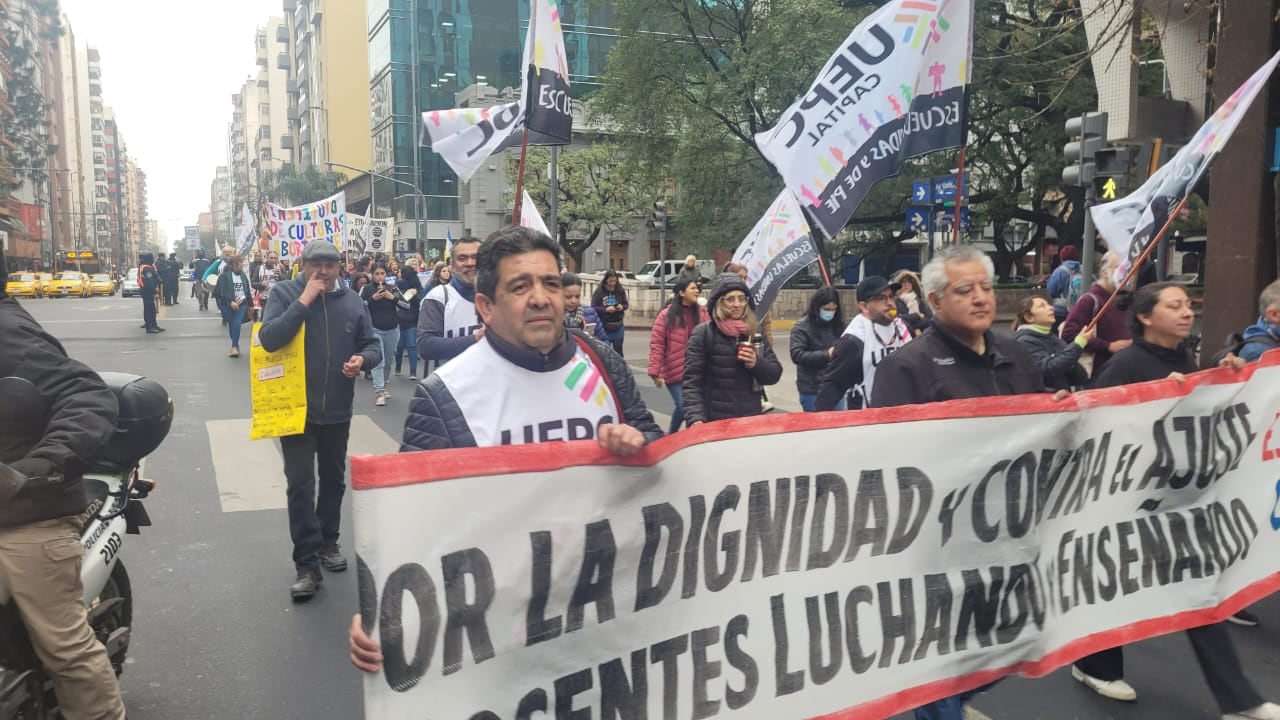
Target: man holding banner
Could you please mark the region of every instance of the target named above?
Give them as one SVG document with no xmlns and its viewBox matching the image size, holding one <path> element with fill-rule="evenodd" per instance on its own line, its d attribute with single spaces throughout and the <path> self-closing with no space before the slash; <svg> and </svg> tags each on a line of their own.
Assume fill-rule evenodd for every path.
<svg viewBox="0 0 1280 720">
<path fill-rule="evenodd" d="M 302 251 L 302 276 L 273 285 L 258 337 L 266 352 L 275 352 L 289 343 L 305 325 L 304 351 L 306 374 L 307 418 L 304 433 L 280 438 L 287 484 L 288 510 L 296 578 L 289 591 L 296 601 L 312 598 L 322 581 L 321 566 L 336 573 L 348 567 L 338 545 L 342 497 L 345 490 L 345 467 L 354 393 L 354 378 L 381 363 L 382 353 L 363 302 L 338 279 L 339 252 L 330 242 L 309 242 Z"/>
<path fill-rule="evenodd" d="M 595 438 L 602 448 L 618 456 L 630 456 L 663 434 L 641 398 L 628 365 L 605 344 L 578 331 L 564 329 L 559 247 L 550 237 L 525 227 L 507 227 L 490 236 L 479 249 L 476 307 L 488 330 L 482 340 L 418 385 L 405 426 L 402 451 L 540 443 Z M 358 614 L 350 627 L 351 661 L 364 672 L 377 672 L 381 662 L 380 647 L 363 631 Z"/>
</svg>

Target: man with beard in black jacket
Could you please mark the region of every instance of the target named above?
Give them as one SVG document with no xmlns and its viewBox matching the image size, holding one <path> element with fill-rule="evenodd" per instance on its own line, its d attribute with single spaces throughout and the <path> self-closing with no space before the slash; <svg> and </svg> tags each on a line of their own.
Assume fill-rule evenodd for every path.
<svg viewBox="0 0 1280 720">
<path fill-rule="evenodd" d="M 507 227 L 491 235 L 478 249 L 475 306 L 485 326 L 484 337 L 419 384 L 405 425 L 401 451 L 491 446 L 591 439 L 618 456 L 630 456 L 663 434 L 641 399 L 629 366 L 609 346 L 579 331 L 564 328 L 559 248 L 550 237 L 524 227 Z M 379 646 L 362 630 L 359 615 L 354 616 L 349 632 L 353 664 L 367 672 L 377 672 L 381 662 Z"/>
<path fill-rule="evenodd" d="M 82 514 L 88 505 L 82 472 L 114 431 L 118 408 L 115 396 L 93 370 L 67 356 L 62 346 L 5 292 L 7 273 L 3 253 L 0 249 L 0 332 L 5 348 L 0 353 L 0 378 L 17 378 L 6 382 L 30 383 L 44 402 L 45 412 L 39 423 L 26 411 L 11 412 L 18 403 L 0 397 L 0 583 L 10 590 L 41 664 L 51 676 L 63 715 L 70 719 L 123 720 L 125 712 L 116 677 L 106 651 L 89 626 L 80 575 Z"/>
</svg>

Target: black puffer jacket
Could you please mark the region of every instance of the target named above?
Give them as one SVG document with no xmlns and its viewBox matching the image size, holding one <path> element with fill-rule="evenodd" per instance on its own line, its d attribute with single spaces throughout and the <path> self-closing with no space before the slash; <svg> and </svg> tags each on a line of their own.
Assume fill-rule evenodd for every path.
<svg viewBox="0 0 1280 720">
<path fill-rule="evenodd" d="M 754 368 L 749 369 L 737 359 L 738 338 L 724 335 L 712 321 L 698 325 L 692 333 L 686 351 L 686 362 L 682 387 L 685 418 L 690 423 L 757 415 L 762 412 L 760 386 L 775 385 L 782 376 L 782 367 L 771 347 L 765 343 Z"/>
<path fill-rule="evenodd" d="M 47 422 L 34 422 L 30 415 L 5 413 L 6 405 L 0 397 L 0 461 L 19 474 L 18 478 L 0 471 L 0 529 L 82 513 L 88 504 L 82 473 L 115 430 L 118 409 L 116 397 L 97 374 L 87 366 L 68 357 L 59 342 L 49 334 L 13 299 L 6 297 L 0 289 L 0 332 L 5 348 L 0 354 L 0 378 L 19 378 L 32 384 L 47 408 Z"/>
<path fill-rule="evenodd" d="M 486 339 L 498 354 L 515 365 L 536 373 L 561 368 L 575 356 L 575 344 L 571 334 L 588 343 L 603 366 L 622 408 L 625 423 L 641 431 L 647 443 L 663 437 L 663 433 L 640 397 L 633 375 L 625 360 L 600 341 L 576 330 L 567 331 L 563 343 L 546 356 L 514 348 L 504 343 L 491 332 L 486 332 Z M 476 447 L 477 443 L 458 403 L 438 375 L 433 374 L 420 382 L 410 405 L 400 450 L 404 452 L 453 448 Z"/>
<path fill-rule="evenodd" d="M 793 326 L 790 338 L 790 356 L 796 367 L 796 383 L 799 394 L 817 394 L 821 382 L 821 378 L 831 359 L 829 351 L 840 339 L 842 328 L 833 323 L 816 322 L 805 316 Z"/>
<path fill-rule="evenodd" d="M 1088 372 L 1078 363 L 1084 348 L 1074 342 L 1067 343 L 1051 332 L 1043 332 L 1028 326 L 1022 326 L 1015 332 L 1014 338 L 1032 357 L 1040 367 L 1047 390 L 1071 389 L 1085 386 L 1089 380 Z"/>
</svg>

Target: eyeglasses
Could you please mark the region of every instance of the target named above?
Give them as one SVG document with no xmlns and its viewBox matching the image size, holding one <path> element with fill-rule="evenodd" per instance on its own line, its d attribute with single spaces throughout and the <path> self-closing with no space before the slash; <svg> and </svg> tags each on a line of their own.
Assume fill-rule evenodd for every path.
<svg viewBox="0 0 1280 720">
<path fill-rule="evenodd" d="M 895 301 L 895 296 L 892 292 L 888 292 L 873 297 L 863 301 L 868 303 L 873 302 L 881 302 L 890 303 Z"/>
<path fill-rule="evenodd" d="M 745 295 L 727 295 L 721 299 L 725 304 L 734 305 L 742 305 L 747 304 L 748 300 Z"/>
</svg>

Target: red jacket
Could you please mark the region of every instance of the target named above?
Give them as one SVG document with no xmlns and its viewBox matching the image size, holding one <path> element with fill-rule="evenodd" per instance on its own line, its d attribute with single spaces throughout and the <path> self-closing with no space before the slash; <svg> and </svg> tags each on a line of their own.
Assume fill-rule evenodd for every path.
<svg viewBox="0 0 1280 720">
<path fill-rule="evenodd" d="M 695 326 L 709 320 L 708 310 L 701 305 L 697 306 L 696 321 L 692 308 L 684 308 L 686 315 L 682 326 L 668 328 L 667 322 L 670 305 L 660 311 L 655 321 L 650 338 L 650 348 L 648 370 L 648 375 L 661 378 L 668 384 L 681 383 L 684 374 L 686 346 Z"/>
</svg>

